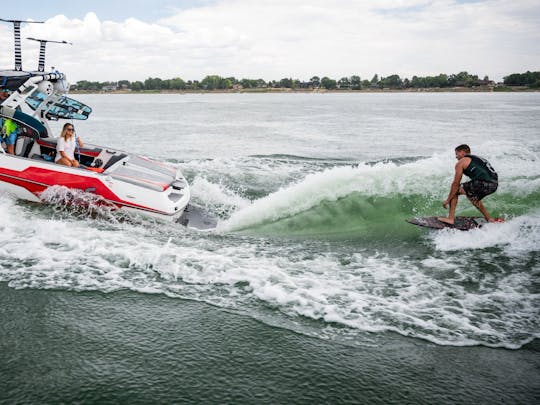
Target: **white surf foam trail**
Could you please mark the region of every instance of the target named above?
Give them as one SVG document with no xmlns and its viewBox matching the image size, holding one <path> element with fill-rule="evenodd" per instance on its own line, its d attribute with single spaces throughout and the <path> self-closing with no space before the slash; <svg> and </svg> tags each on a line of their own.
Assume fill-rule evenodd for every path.
<svg viewBox="0 0 540 405">
<path fill-rule="evenodd" d="M 76 189 L 70 189 L 64 186 L 51 186 L 44 190 L 39 196 L 42 202 L 49 205 L 56 213 L 65 212 L 73 217 L 82 218 L 102 218 L 114 222 L 130 219 L 135 220 L 135 215 L 119 208 L 102 197 L 93 193 L 89 193 Z"/>
<path fill-rule="evenodd" d="M 248 156 L 244 158 L 192 160 L 179 166 L 192 179 L 202 178 L 212 183 L 222 185 L 237 193 L 241 193 L 249 189 L 260 191 L 274 191 L 280 188 L 283 184 L 301 179 L 308 173 L 320 171 L 322 162 L 290 158 L 254 157 Z"/>
<path fill-rule="evenodd" d="M 507 220 L 505 223 L 501 223 L 485 224 L 480 228 L 465 232 L 449 229 L 429 234 L 436 248 L 441 251 L 459 251 L 481 249 L 496 247 L 504 249 L 505 254 L 511 256 L 520 255 L 526 252 L 540 252 L 540 211 L 533 211 L 525 215 Z"/>
<path fill-rule="evenodd" d="M 192 200 L 191 202 L 203 207 L 208 211 L 221 217 L 227 217 L 236 210 L 241 209 L 249 205 L 249 200 L 240 196 L 240 195 L 224 185 L 220 183 L 214 183 L 203 177 L 198 176 L 194 178 L 191 184 L 191 192 Z"/>
<path fill-rule="evenodd" d="M 530 340 L 536 329 L 534 295 L 525 288 L 534 276 L 527 272 L 520 272 L 493 280 L 475 292 L 462 285 L 467 260 L 448 251 L 419 263 L 406 258 L 395 258 L 385 253 L 324 251 L 319 245 L 311 251 L 302 243 L 272 244 L 265 241 L 259 243 L 248 238 L 202 237 L 183 228 L 163 227 L 150 228 L 145 224 L 107 224 L 86 219 L 50 218 L 34 214 L 31 207 L 18 204 L 8 198 L 0 197 L 0 279 L 15 288 L 55 288 L 79 291 L 98 291 L 107 292 L 127 289 L 144 293 L 159 293 L 174 297 L 200 300 L 225 308 L 238 309 L 257 317 L 259 307 L 276 309 L 273 318 L 285 314 L 295 320 L 300 316 L 323 322 L 324 333 L 328 332 L 328 324 L 343 325 L 358 331 L 392 331 L 446 345 L 485 345 L 515 348 Z M 478 270 L 475 277 L 482 277 Z"/>
<path fill-rule="evenodd" d="M 356 166 L 347 166 L 331 168 L 320 172 L 307 175 L 303 180 L 297 183 L 283 188 L 255 202 L 249 206 L 233 214 L 230 219 L 219 224 L 219 229 L 224 231 L 241 230 L 259 223 L 274 221 L 300 213 L 318 205 L 324 201 L 335 201 L 355 192 L 367 196 L 388 196 L 394 194 L 403 194 L 407 195 L 418 194 L 425 195 L 427 199 L 432 198 L 438 198 L 445 186 L 444 176 L 448 171 L 449 159 L 437 156 L 402 165 L 391 162 L 383 162 L 372 164 L 363 163 Z"/>
<path fill-rule="evenodd" d="M 282 187 L 278 190 L 234 212 L 229 219 L 220 223 L 218 229 L 225 231 L 242 230 L 261 223 L 271 222 L 292 216 L 316 206 L 325 201 L 335 201 L 356 192 L 364 196 L 421 195 L 427 200 L 443 200 L 446 195 L 453 176 L 453 168 L 456 161 L 450 154 L 434 154 L 433 156 L 402 164 L 398 164 L 392 161 L 373 164 L 362 163 L 357 166 L 341 166 L 310 173 L 303 178 Z M 512 143 L 505 145 L 487 143 L 479 148 L 490 161 L 495 161 L 500 178 L 499 193 L 516 194 L 516 197 L 524 197 L 540 191 L 540 172 L 539 157 L 534 153 L 519 145 Z"/>
</svg>

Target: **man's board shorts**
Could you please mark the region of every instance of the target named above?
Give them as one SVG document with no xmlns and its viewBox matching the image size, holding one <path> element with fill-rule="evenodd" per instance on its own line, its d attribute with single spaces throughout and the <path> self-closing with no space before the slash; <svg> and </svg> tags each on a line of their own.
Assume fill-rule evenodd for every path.
<svg viewBox="0 0 540 405">
<path fill-rule="evenodd" d="M 11 134 L 4 137 L 2 137 L 2 141 L 5 142 L 6 145 L 14 145 L 16 141 L 17 137 L 17 131 L 15 131 L 11 133 Z"/>
<path fill-rule="evenodd" d="M 479 201 L 483 199 L 484 197 L 493 193 L 497 190 L 498 186 L 498 182 L 490 182 L 482 180 L 473 180 L 463 183 L 462 186 L 466 195 L 469 199 Z"/>
</svg>

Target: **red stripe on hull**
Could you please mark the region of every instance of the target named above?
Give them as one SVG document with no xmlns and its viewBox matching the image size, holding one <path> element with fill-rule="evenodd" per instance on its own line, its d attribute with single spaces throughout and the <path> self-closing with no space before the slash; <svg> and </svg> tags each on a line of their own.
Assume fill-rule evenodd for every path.
<svg viewBox="0 0 540 405">
<path fill-rule="evenodd" d="M 57 171 L 49 170 L 37 167 L 31 167 L 18 171 L 0 167 L 0 180 L 24 188 L 37 196 L 47 188 L 51 186 L 64 186 L 71 189 L 76 189 L 84 191 L 91 189 L 93 193 L 102 197 L 110 202 L 120 206 L 124 206 L 139 209 L 164 215 L 169 215 L 168 213 L 130 202 L 121 199 L 97 178 Z"/>
</svg>

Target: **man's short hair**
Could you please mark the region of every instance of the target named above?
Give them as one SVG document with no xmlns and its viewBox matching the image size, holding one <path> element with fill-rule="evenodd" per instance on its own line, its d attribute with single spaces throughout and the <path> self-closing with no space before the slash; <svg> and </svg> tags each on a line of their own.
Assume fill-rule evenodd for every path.
<svg viewBox="0 0 540 405">
<path fill-rule="evenodd" d="M 466 144 L 462 144 L 458 146 L 455 149 L 456 153 L 458 151 L 463 151 L 467 153 L 468 154 L 470 154 L 471 151 L 469 146 Z"/>
</svg>

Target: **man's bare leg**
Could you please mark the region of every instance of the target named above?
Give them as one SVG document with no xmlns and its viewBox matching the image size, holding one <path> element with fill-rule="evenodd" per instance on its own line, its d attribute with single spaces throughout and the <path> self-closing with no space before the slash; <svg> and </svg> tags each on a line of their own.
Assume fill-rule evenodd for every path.
<svg viewBox="0 0 540 405">
<path fill-rule="evenodd" d="M 482 202 L 483 201 L 477 200 L 469 199 L 474 206 L 480 211 L 486 220 L 486 221 L 491 222 L 497 222 L 496 219 L 491 218 L 485 207 Z"/>
<path fill-rule="evenodd" d="M 454 224 L 455 217 L 455 213 L 458 201 L 459 194 L 456 194 L 451 200 L 449 204 L 449 212 L 448 217 L 438 217 L 437 219 L 442 222 L 452 225 Z"/>
<path fill-rule="evenodd" d="M 454 224 L 455 217 L 455 213 L 458 201 L 459 195 L 466 194 L 462 186 L 450 201 L 449 204 L 449 215 L 446 217 L 437 217 L 438 220 L 445 223 L 452 225 Z"/>
</svg>

